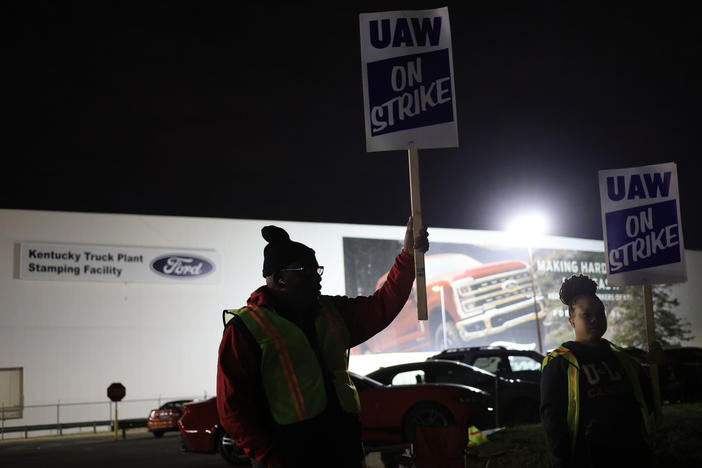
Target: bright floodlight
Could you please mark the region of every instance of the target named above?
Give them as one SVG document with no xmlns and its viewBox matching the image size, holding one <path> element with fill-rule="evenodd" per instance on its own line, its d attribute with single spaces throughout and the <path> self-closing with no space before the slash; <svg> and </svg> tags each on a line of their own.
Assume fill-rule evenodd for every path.
<svg viewBox="0 0 702 468">
<path fill-rule="evenodd" d="M 520 216 L 511 221 L 508 225 L 506 231 L 518 243 L 524 242 L 529 243 L 533 242 L 537 237 L 546 233 L 547 227 L 547 223 L 545 217 L 538 213 L 528 213 Z"/>
<path fill-rule="evenodd" d="M 507 227 L 507 231 L 518 234 L 530 234 L 534 235 L 543 234 L 546 232 L 546 220 L 540 213 L 531 213 L 529 214 L 522 215 L 510 222 Z"/>
</svg>

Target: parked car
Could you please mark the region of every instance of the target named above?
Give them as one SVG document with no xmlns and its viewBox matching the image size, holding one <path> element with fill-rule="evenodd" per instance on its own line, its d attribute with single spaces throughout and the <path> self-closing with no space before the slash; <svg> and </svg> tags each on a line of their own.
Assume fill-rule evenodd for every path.
<svg viewBox="0 0 702 468">
<path fill-rule="evenodd" d="M 467 427 L 470 423 L 484 428 L 493 420 L 488 394 L 482 390 L 464 385 L 448 384 L 387 386 L 370 378 L 351 373 L 352 378 L 359 393 L 361 408 L 362 437 L 365 445 L 371 447 L 410 442 L 414 440 L 415 430 L 417 424 L 443 426 L 454 424 Z M 211 453 L 219 451 L 223 458 L 235 466 L 248 466 L 250 461 L 220 424 L 217 413 L 216 397 L 202 402 L 184 405 L 184 413 L 178 424 L 183 442 L 183 449 L 187 451 Z"/>
<path fill-rule="evenodd" d="M 167 402 L 162 405 L 157 409 L 151 410 L 147 420 L 147 429 L 153 433 L 154 437 L 162 437 L 166 431 L 178 431 L 178 421 L 182 415 L 182 406 L 193 400 L 176 400 Z"/>
<path fill-rule="evenodd" d="M 472 340 L 494 336 L 535 319 L 535 304 L 529 267 L 525 262 L 518 260 L 503 261 L 484 264 L 473 258 L 462 253 L 426 255 L 425 262 L 428 323 L 417 320 L 416 305 L 416 283 L 408 300 L 393 324 L 360 346 L 355 352 L 365 353 L 433 350 L 451 346 L 459 346 Z M 545 316 L 541 299 L 537 294 L 536 306 L 540 320 Z M 385 274 L 377 280 L 376 288 L 380 288 L 387 278 Z M 444 340 L 444 330 L 446 330 L 446 347 Z"/>
<path fill-rule="evenodd" d="M 369 377 L 385 384 L 397 387 L 402 385 L 422 383 L 428 384 L 445 383 L 452 383 L 472 386 L 491 394 L 490 404 L 497 405 L 499 419 L 495 425 L 507 423 L 521 423 L 538 421 L 539 395 L 539 386 L 531 381 L 503 377 L 471 365 L 456 361 L 433 359 L 428 361 L 401 364 L 382 368 L 368 374 Z M 498 394 L 498 398 L 493 397 Z"/>
<path fill-rule="evenodd" d="M 429 359 L 456 360 L 499 375 L 504 378 L 525 380 L 540 384 L 541 365 L 545 356 L 533 350 L 508 349 L 502 346 L 487 346 L 483 347 L 468 347 L 447 349 L 436 355 L 430 357 Z"/>
<path fill-rule="evenodd" d="M 214 453 L 219 452 L 223 459 L 235 466 L 248 466 L 252 463 L 242 449 L 238 447 L 229 434 L 224 430 L 219 421 L 215 396 L 209 399 L 184 405 L 183 410 L 183 415 L 177 423 L 181 434 L 181 443 L 183 451 L 205 453 Z"/>
<path fill-rule="evenodd" d="M 668 401 L 675 402 L 693 402 L 702 400 L 702 348 L 698 347 L 680 347 L 678 348 L 668 348 L 663 351 L 663 359 L 661 376 L 664 380 L 663 393 Z"/>
<path fill-rule="evenodd" d="M 442 383 L 395 386 L 387 385 L 368 376 L 362 376 L 352 373 L 352 377 L 358 391 L 361 403 L 361 417 L 364 445 L 380 445 L 390 443 L 413 442 L 415 435 L 415 428 L 418 424 L 440 426 L 455 424 L 460 426 L 475 425 L 479 427 L 489 427 L 494 419 L 489 393 L 474 386 L 458 383 Z"/>
<path fill-rule="evenodd" d="M 659 383 L 662 402 L 672 403 L 702 401 L 702 347 L 674 347 L 663 349 L 662 361 L 659 365 Z M 643 349 L 631 347 L 624 349 L 641 363 L 644 367 L 648 369 L 647 352 Z"/>
</svg>

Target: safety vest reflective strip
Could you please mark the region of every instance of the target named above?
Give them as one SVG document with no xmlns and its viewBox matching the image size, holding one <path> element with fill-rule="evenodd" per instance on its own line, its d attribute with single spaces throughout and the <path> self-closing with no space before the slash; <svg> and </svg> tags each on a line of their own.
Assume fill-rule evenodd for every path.
<svg viewBox="0 0 702 468">
<path fill-rule="evenodd" d="M 577 439 L 577 435 L 579 422 L 579 377 L 577 360 L 572 352 L 567 348 L 562 345 L 547 354 L 542 363 L 542 370 L 553 359 L 557 357 L 562 357 L 569 362 L 567 374 L 568 386 L 567 426 L 571 440 L 571 450 L 574 451 Z"/>
<path fill-rule="evenodd" d="M 265 315 L 257 307 L 249 307 L 248 310 L 264 332 L 272 339 L 276 347 L 283 371 L 284 371 L 286 380 L 299 420 L 304 420 L 309 418 L 298 380 L 285 342 L 272 324 Z"/>
</svg>

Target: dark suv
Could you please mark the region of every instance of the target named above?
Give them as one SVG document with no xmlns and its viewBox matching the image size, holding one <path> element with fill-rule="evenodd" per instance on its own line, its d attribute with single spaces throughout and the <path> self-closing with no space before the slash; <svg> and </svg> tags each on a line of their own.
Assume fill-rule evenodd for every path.
<svg viewBox="0 0 702 468">
<path fill-rule="evenodd" d="M 483 347 L 467 347 L 447 349 L 427 359 L 431 360 L 435 359 L 460 361 L 506 378 L 513 378 L 540 383 L 540 369 L 544 356 L 534 350 L 524 350 L 510 349 L 500 346 L 487 346 Z"/>
<path fill-rule="evenodd" d="M 702 401 L 702 347 L 671 347 L 663 350 L 662 360 L 659 365 L 659 382 L 662 401 L 673 402 L 689 402 Z M 647 352 L 643 349 L 631 347 L 623 349 L 635 358 L 644 368 L 648 369 Z"/>
</svg>

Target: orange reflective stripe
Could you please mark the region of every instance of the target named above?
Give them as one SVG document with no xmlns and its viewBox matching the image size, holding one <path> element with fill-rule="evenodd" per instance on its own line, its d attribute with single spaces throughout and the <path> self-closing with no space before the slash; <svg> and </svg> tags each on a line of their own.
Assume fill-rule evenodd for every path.
<svg viewBox="0 0 702 468">
<path fill-rule="evenodd" d="M 553 359 L 558 356 L 569 353 L 570 351 L 566 348 L 559 347 L 549 352 L 546 356 L 546 360 L 545 364 L 542 368 L 546 365 Z"/>
<path fill-rule="evenodd" d="M 263 321 L 270 327 L 280 354 L 281 349 L 285 357 L 286 361 L 289 367 L 289 371 L 292 378 L 292 382 L 294 386 L 301 410 L 305 417 L 305 419 L 309 419 L 309 415 L 307 410 L 299 383 L 290 356 L 286 343 L 278 333 L 274 326 L 265 314 L 261 314 Z"/>
<path fill-rule="evenodd" d="M 286 379 L 293 402 L 299 419 L 302 420 L 307 417 L 307 413 L 298 383 L 286 345 L 272 325 L 262 313 L 253 307 L 248 309 L 252 312 L 251 315 L 257 322 L 263 331 L 274 341 L 278 354 Z"/>
<path fill-rule="evenodd" d="M 259 311 L 250 307 L 251 315 L 261 328 L 273 341 L 278 351 L 278 355 L 281 362 L 281 366 L 285 374 L 287 384 L 299 419 L 302 420 L 303 416 L 300 408 L 292 381 L 289 374 L 290 371 L 286 362 L 285 357 L 281 351 L 281 345 L 279 341 L 263 322 Z"/>
</svg>

